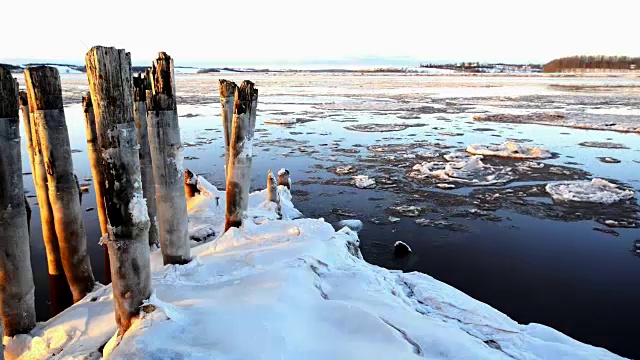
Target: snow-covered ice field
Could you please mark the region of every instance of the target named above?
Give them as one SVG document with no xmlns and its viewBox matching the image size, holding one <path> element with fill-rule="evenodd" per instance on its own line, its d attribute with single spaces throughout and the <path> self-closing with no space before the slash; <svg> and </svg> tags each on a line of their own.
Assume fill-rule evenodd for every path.
<svg viewBox="0 0 640 360">
<path fill-rule="evenodd" d="M 441 359 L 554 359 L 563 358 L 615 359 L 619 357 L 603 349 L 583 344 L 544 325 L 536 324 L 521 325 L 500 312 L 425 274 L 392 271 L 369 264 L 362 259 L 357 233 L 344 226 L 338 231 L 322 219 L 291 219 L 299 215 L 291 203 L 288 188 L 280 186 L 283 219 L 279 220 L 264 191 L 251 194 L 249 218 L 239 230 L 234 228 L 213 241 L 192 249 L 194 258 L 190 264 L 163 266 L 160 251 L 152 253 L 152 278 L 154 293 L 142 309 L 142 315 L 121 339 L 117 337 L 113 308 L 113 297 L 110 286 L 100 288 L 75 305 L 33 330 L 30 335 L 18 335 L 7 344 L 6 354 L 17 359 L 98 359 L 102 357 L 116 359 L 416 359 L 424 358 Z M 206 215 L 216 229 L 223 228 L 225 194 L 208 187 L 209 191 L 189 200 L 190 214 Z"/>
<path fill-rule="evenodd" d="M 632 249 L 634 240 L 639 239 L 640 137 L 630 129 L 640 124 L 640 78 L 473 77 L 371 74 L 250 74 L 223 74 L 231 80 L 253 79 L 260 91 L 252 179 L 254 191 L 265 187 L 267 171 L 286 167 L 291 171 L 293 203 L 310 219 L 323 218 L 338 231 L 341 220 L 361 220 L 360 247 L 365 261 L 389 269 L 421 272 L 450 285 L 495 308 L 521 324 L 538 323 L 549 325 L 576 339 L 628 357 L 640 357 L 634 330 L 640 318 L 635 308 L 640 301 L 640 259 Z M 177 76 L 185 166 L 223 188 L 223 149 L 216 74 Z M 360 285 L 364 294 L 386 291 L 379 301 L 404 303 L 410 316 L 436 316 L 430 313 L 415 315 L 410 295 L 389 295 L 390 284 L 377 281 L 417 277 L 429 284 L 419 296 L 442 297 L 435 302 L 462 301 L 451 306 L 479 304 L 425 275 L 406 275 L 369 266 L 360 260 L 349 259 L 355 268 L 333 276 L 341 279 L 368 269 Z M 76 171 L 81 182 L 91 183 L 80 98 L 87 88 L 85 75 L 61 74 L 72 147 L 81 151 L 73 154 Z M 333 296 L 384 318 L 407 334 L 409 341 L 389 324 L 369 324 L 392 348 L 410 355 L 419 347 L 426 357 L 440 340 L 423 344 L 408 332 L 426 324 L 399 325 L 359 300 L 357 292 L 339 292 Z M 32 253 L 39 318 L 46 320 L 48 294 L 45 256 L 38 221 L 32 221 Z M 482 348 L 468 357 L 512 355 L 517 358 L 527 358 L 509 350 L 513 340 L 496 340 L 504 352 L 493 349 L 486 334 L 440 318 L 448 328 Z M 284 247 L 282 255 L 257 264 L 275 272 L 296 251 L 321 251 L 329 266 L 345 253 L 324 254 L 324 247 L 307 238 L 292 252 L 272 239 L 265 242 L 266 254 Z M 596 177 L 609 182 L 621 198 L 611 204 L 557 200 L 573 188 L 585 199 L 613 199 L 585 185 Z M 102 249 L 98 246 L 99 228 L 95 211 L 87 210 L 85 218 L 94 269 L 102 269 Z M 515 326 L 528 340 L 519 343 L 524 347 L 531 338 L 551 343 L 559 339 L 536 325 L 522 327 L 491 310 L 503 326 Z M 291 268 L 292 279 L 279 281 L 271 296 L 284 295 L 291 284 L 315 284 L 315 274 Z M 621 131 L 608 131 L 541 125 L 554 119 Z M 193 316 L 162 295 L 164 290 L 157 290 L 158 299 L 186 321 Z M 212 256 L 188 272 L 202 277 L 218 261 L 228 261 Z M 394 258 L 393 246 L 398 240 L 408 244 L 414 252 L 406 258 Z M 318 227 L 327 239 L 333 236 L 326 224 L 312 220 L 298 220 Z M 517 121 L 481 121 L 478 117 L 515 115 Z M 290 323 L 291 329 L 275 328 L 273 334 L 296 334 L 298 324 Z M 263 251 L 243 244 L 234 256 Z M 84 208 L 96 207 L 92 191 L 83 197 Z M 273 351 L 282 351 L 289 343 L 273 340 Z M 25 175 L 25 188 L 34 196 L 31 176 Z M 191 228 L 205 233 L 212 230 L 203 222 Z M 35 197 L 31 197 L 34 219 L 38 219 Z M 329 319 L 320 333 L 337 324 Z M 232 283 L 224 291 L 242 291 Z M 312 296 L 310 288 L 294 296 Z M 148 318 L 149 325 L 166 319 Z M 25 152 L 23 169 L 30 168 Z M 281 226 L 301 227 L 294 221 Z"/>
</svg>

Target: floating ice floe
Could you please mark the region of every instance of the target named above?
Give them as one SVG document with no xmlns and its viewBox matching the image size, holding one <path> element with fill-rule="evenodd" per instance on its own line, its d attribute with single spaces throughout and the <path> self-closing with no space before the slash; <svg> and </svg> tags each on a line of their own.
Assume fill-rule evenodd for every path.
<svg viewBox="0 0 640 360">
<path fill-rule="evenodd" d="M 357 176 L 353 176 L 353 180 L 354 184 L 357 188 L 364 189 L 369 189 L 374 188 L 376 187 L 376 183 L 375 179 L 368 177 L 370 176 L 362 175 L 355 175 Z"/>
<path fill-rule="evenodd" d="M 482 186 L 487 185 L 502 184 L 515 179 L 511 172 L 511 168 L 507 167 L 493 166 L 484 164 L 481 160 L 482 156 L 476 154 L 465 159 L 460 156 L 450 154 L 444 158 L 455 160 L 447 162 L 424 162 L 413 167 L 416 171 L 409 174 L 410 177 L 419 178 L 431 177 L 445 181 L 458 182 L 473 186 Z"/>
<path fill-rule="evenodd" d="M 507 141 L 500 145 L 484 145 L 474 144 L 467 147 L 466 151 L 471 154 L 478 155 L 492 156 L 522 159 L 543 159 L 551 157 L 553 155 L 548 151 L 540 147 L 522 145 L 512 141 Z"/>
<path fill-rule="evenodd" d="M 351 230 L 358 232 L 363 229 L 363 223 L 361 220 L 353 219 L 348 219 L 346 220 L 342 220 L 338 223 L 338 227 L 341 228 L 346 227 L 350 229 Z"/>
<path fill-rule="evenodd" d="M 335 172 L 336 174 L 341 175 L 345 175 L 354 173 L 356 170 L 354 166 L 350 165 L 343 165 L 345 166 L 340 166 L 336 167 Z"/>
<path fill-rule="evenodd" d="M 264 124 L 281 125 L 289 125 L 296 124 L 298 120 L 290 118 L 285 118 L 287 119 L 268 119 L 264 120 Z"/>
<path fill-rule="evenodd" d="M 546 184 L 546 191 L 550 194 L 553 199 L 564 201 L 585 202 L 609 204 L 624 200 L 630 199 L 634 197 L 634 192 L 630 190 L 622 189 L 618 186 L 602 179 L 595 178 L 590 181 L 586 180 L 576 181 L 568 181 Z"/>
</svg>

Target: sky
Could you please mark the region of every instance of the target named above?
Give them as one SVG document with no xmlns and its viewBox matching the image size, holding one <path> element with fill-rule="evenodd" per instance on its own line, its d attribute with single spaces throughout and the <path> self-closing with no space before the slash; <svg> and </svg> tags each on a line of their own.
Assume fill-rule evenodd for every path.
<svg viewBox="0 0 640 360">
<path fill-rule="evenodd" d="M 157 51 L 165 51 L 175 59 L 176 65 L 249 66 L 326 64 L 337 67 L 350 64 L 397 65 L 434 61 L 526 62 L 543 63 L 554 58 L 579 54 L 640 56 L 640 43 L 637 39 L 638 5 L 632 1 L 611 0 L 593 5 L 586 1 L 563 0 L 509 1 L 496 0 L 418 1 L 404 0 L 374 1 L 324 0 L 320 1 L 288 0 L 195 1 L 83 0 L 26 0 L 3 2 L 2 7 L 4 36 L 0 38 L 0 62 L 18 63 L 28 60 L 62 61 L 82 64 L 87 51 L 94 45 L 115 46 L 131 52 L 134 65 L 146 64 L 156 57 Z"/>
</svg>

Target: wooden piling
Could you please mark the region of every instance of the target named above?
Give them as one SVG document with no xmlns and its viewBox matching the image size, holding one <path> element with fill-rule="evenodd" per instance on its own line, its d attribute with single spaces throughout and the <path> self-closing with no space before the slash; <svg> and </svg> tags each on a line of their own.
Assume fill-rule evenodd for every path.
<svg viewBox="0 0 640 360">
<path fill-rule="evenodd" d="M 276 179 L 272 171 L 269 169 L 267 180 L 267 199 L 277 205 L 276 210 L 279 217 L 281 217 L 281 208 Z"/>
<path fill-rule="evenodd" d="M 82 98 L 82 103 L 83 107 L 86 133 L 88 154 L 91 169 L 96 200 L 96 208 L 98 215 L 101 232 L 101 235 L 104 236 L 108 234 L 108 221 L 106 211 L 104 196 L 104 181 L 101 170 L 101 157 L 98 143 L 95 116 L 90 92 L 87 92 L 87 95 Z M 105 283 L 111 283 L 111 277 L 107 244 L 103 244 L 105 252 L 104 263 L 105 261 Z"/>
<path fill-rule="evenodd" d="M 135 121 L 137 130 L 143 194 L 146 200 L 148 215 L 150 219 L 149 238 L 149 244 L 151 248 L 157 248 L 159 245 L 159 230 L 156 200 L 156 191 L 148 132 L 146 97 L 146 91 L 150 89 L 150 80 L 147 76 L 143 77 L 139 73 L 138 76 L 133 78 L 133 86 L 134 90 L 133 97 L 133 108 Z"/>
<path fill-rule="evenodd" d="M 35 177 L 35 167 L 33 149 L 33 143 L 32 138 L 30 117 L 28 103 L 28 94 L 24 91 L 19 91 L 19 103 L 21 111 L 23 118 L 23 124 L 25 129 L 25 133 L 27 142 L 27 147 L 30 163 L 32 173 L 32 177 Z"/>
<path fill-rule="evenodd" d="M 148 132 L 156 189 L 156 198 L 160 231 L 159 237 L 164 264 L 185 264 L 191 260 L 188 233 L 188 222 L 185 192 L 183 181 L 183 158 L 176 102 L 173 59 L 162 51 L 153 63 L 151 70 L 151 90 L 147 92 L 147 110 Z"/>
<path fill-rule="evenodd" d="M 225 177 L 226 175 L 226 169 L 228 168 L 230 149 L 230 140 L 231 136 L 235 96 L 237 88 L 237 85 L 233 82 L 222 79 L 221 78 L 219 81 L 220 101 L 225 149 Z"/>
<path fill-rule="evenodd" d="M 197 186 L 197 176 L 187 168 L 184 172 L 184 187 L 186 198 L 192 198 L 196 196 L 196 195 L 200 193 L 200 191 Z"/>
<path fill-rule="evenodd" d="M 289 190 L 291 189 L 290 172 L 288 169 L 283 168 L 279 170 L 278 175 L 278 186 L 286 186 Z"/>
<path fill-rule="evenodd" d="M 63 269 L 58 240 L 56 233 L 53 212 L 49 199 L 48 184 L 41 144 L 38 140 L 38 134 L 31 118 L 28 103 L 28 94 L 22 90 L 20 93 L 20 102 L 27 141 L 27 149 L 29 153 L 32 171 L 32 178 L 34 182 L 40 215 L 42 235 L 47 258 L 47 265 L 49 280 L 50 310 L 52 317 L 68 307 L 73 303 L 73 297 Z"/>
<path fill-rule="evenodd" d="M 133 319 L 139 316 L 141 303 L 151 295 L 149 248 L 149 220 L 142 189 L 138 145 L 133 110 L 131 62 L 130 54 L 122 49 L 98 46 L 92 48 L 86 55 L 87 73 L 96 120 L 98 139 L 101 155 L 101 170 L 105 186 L 105 203 L 108 221 L 108 238 L 107 243 L 109 250 L 116 320 L 118 327 L 118 333 L 121 337 L 129 328 Z"/>
<path fill-rule="evenodd" d="M 53 214 L 63 268 L 73 295 L 74 302 L 81 300 L 85 295 L 93 290 L 95 283 L 87 250 L 86 237 L 83 220 L 83 213 L 79 200 L 79 191 L 73 171 L 70 142 L 63 108 L 62 93 L 59 74 L 57 68 L 44 66 L 26 68 L 25 75 L 32 126 L 36 129 L 37 139 L 42 152 L 47 177 L 49 200 Z"/>
<path fill-rule="evenodd" d="M 9 70 L 0 65 L 0 230 L 0 307 L 0 313 L 4 330 L 4 337 L 12 337 L 18 334 L 27 333 L 35 327 L 36 321 L 34 298 L 34 285 L 31 265 L 27 216 L 24 200 L 24 188 L 22 178 L 22 168 L 18 109 L 16 93 L 16 83 Z"/>
<path fill-rule="evenodd" d="M 252 146 L 254 131 L 252 117 L 256 110 L 253 106 L 256 104 L 253 97 L 257 96 L 257 90 L 252 82 L 248 81 L 243 81 L 235 96 L 233 121 L 232 126 L 232 134 L 230 140 L 230 156 L 227 170 L 226 193 L 226 205 L 225 232 L 231 227 L 237 227 L 241 226 L 244 214 L 247 208 L 250 184 L 252 155 Z"/>
</svg>

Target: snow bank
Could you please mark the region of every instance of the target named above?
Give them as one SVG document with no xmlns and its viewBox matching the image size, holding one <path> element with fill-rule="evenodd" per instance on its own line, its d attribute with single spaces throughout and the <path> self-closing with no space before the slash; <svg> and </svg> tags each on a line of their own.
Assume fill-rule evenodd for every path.
<svg viewBox="0 0 640 360">
<path fill-rule="evenodd" d="M 634 197 L 634 191 L 622 189 L 616 185 L 602 179 L 595 178 L 590 181 L 567 181 L 547 184 L 546 189 L 553 199 L 564 201 L 587 202 L 609 204 L 624 200 L 630 199 Z"/>
<path fill-rule="evenodd" d="M 430 177 L 449 182 L 457 182 L 474 186 L 481 186 L 499 184 L 503 184 L 516 178 L 511 173 L 511 168 L 487 165 L 481 161 L 482 156 L 478 155 L 463 158 L 456 154 L 449 154 L 444 157 L 449 160 L 448 162 L 424 162 L 413 167 L 416 171 L 409 174 L 410 177 L 419 178 Z"/>
<path fill-rule="evenodd" d="M 474 144 L 467 147 L 466 151 L 471 154 L 476 155 L 494 156 L 521 159 L 542 159 L 551 157 L 553 155 L 548 151 L 540 147 L 522 145 L 512 141 L 507 141 L 500 145 L 482 145 Z"/>
<path fill-rule="evenodd" d="M 618 359 L 614 354 L 576 341 L 548 327 L 538 324 L 520 325 L 502 313 L 425 274 L 389 270 L 368 264 L 360 256 L 358 235 L 346 227 L 338 231 L 321 219 L 272 220 L 250 216 L 241 228 L 234 228 L 215 240 L 192 249 L 193 261 L 188 264 L 163 266 L 160 252 L 153 252 L 151 257 L 154 294 L 143 308 L 145 309 L 119 343 L 115 341 L 115 324 L 111 286 L 103 287 L 47 322 L 41 323 L 28 335 L 17 336 L 8 343 L 7 354 L 20 359 L 100 359 L 104 347 L 104 358 L 123 359 L 421 359 L 465 358 L 470 359 L 555 359 L 560 358 Z M 194 205 L 202 212 L 221 214 L 213 196 L 197 195 L 190 203 L 190 222 L 194 216 Z M 254 213 L 268 214 L 263 207 L 265 193 L 261 191 L 251 194 L 250 207 Z M 211 217 L 213 227 L 222 227 L 221 217 Z"/>
</svg>

